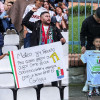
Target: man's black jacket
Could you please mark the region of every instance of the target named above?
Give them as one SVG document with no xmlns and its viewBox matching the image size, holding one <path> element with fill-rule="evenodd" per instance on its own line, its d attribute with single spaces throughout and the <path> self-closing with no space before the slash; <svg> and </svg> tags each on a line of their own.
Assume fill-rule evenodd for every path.
<svg viewBox="0 0 100 100">
<path fill-rule="evenodd" d="M 97 23 L 93 16 L 94 15 L 92 15 L 88 17 L 83 21 L 81 30 L 80 34 L 81 46 L 85 46 L 85 42 L 87 39 L 87 46 L 86 46 L 89 51 L 93 45 L 93 41 L 95 37 L 99 36 L 100 38 L 100 23 Z"/>
<path fill-rule="evenodd" d="M 28 12 L 28 13 L 24 18 L 22 22 L 23 26 L 24 25 L 32 31 L 31 40 L 30 39 L 31 46 L 35 46 L 39 45 L 40 35 L 40 29 L 41 21 L 40 20 L 34 23 L 35 22 L 30 22 L 29 20 L 31 16 L 32 16 L 34 12 L 32 11 Z M 51 24 L 50 25 L 53 29 L 53 36 L 54 42 L 59 41 L 60 41 L 61 38 L 63 38 L 60 32 L 61 31 L 54 26 L 56 25 Z"/>
</svg>

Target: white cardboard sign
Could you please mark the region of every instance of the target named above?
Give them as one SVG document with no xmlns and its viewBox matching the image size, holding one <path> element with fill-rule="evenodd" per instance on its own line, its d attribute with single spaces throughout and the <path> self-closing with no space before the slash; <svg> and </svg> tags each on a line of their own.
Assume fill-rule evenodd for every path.
<svg viewBox="0 0 100 100">
<path fill-rule="evenodd" d="M 9 52 L 10 56 L 9 56 L 13 74 L 14 74 L 14 78 L 16 83 L 17 88 L 27 87 L 36 85 L 40 84 L 47 83 L 64 79 L 68 76 L 67 75 L 66 66 L 64 62 L 65 61 L 63 56 L 63 52 L 61 42 L 54 42 L 56 43 L 52 43 L 44 45 L 37 46 L 24 49 L 19 50 L 17 51 L 13 51 Z"/>
</svg>

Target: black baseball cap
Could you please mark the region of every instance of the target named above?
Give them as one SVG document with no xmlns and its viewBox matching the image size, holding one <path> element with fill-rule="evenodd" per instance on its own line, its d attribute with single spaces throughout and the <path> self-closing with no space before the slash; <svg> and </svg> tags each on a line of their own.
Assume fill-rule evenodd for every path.
<svg viewBox="0 0 100 100">
<path fill-rule="evenodd" d="M 99 19 L 100 17 L 100 7 L 98 7 L 95 12 L 96 15 Z"/>
</svg>

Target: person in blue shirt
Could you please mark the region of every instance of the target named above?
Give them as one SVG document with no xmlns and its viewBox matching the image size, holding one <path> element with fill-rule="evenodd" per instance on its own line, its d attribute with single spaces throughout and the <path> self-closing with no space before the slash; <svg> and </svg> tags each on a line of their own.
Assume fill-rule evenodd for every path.
<svg viewBox="0 0 100 100">
<path fill-rule="evenodd" d="M 93 45 L 91 48 L 91 50 L 100 50 L 100 36 L 99 38 L 98 36 L 94 38 Z M 89 91 L 88 96 L 91 97 L 93 95 L 93 86 L 89 86 Z M 94 87 L 95 88 L 94 93 L 94 94 L 99 96 L 100 94 L 99 89 L 98 91 L 98 86 Z"/>
<path fill-rule="evenodd" d="M 11 22 L 11 20 L 7 14 L 7 12 L 13 4 L 13 2 L 8 2 L 7 6 L 6 4 L 4 8 L 5 10 L 0 16 L 0 18 L 2 21 L 3 26 L 6 33 L 7 31 L 8 35 L 10 32 L 15 33 L 16 33 L 15 27 L 14 26 Z"/>
<path fill-rule="evenodd" d="M 89 53 L 90 51 L 85 52 L 81 57 L 81 59 L 83 63 L 87 63 L 87 82 L 89 82 L 91 83 L 88 83 L 89 87 L 89 89 L 88 96 L 91 97 L 94 95 L 99 96 L 100 95 L 99 88 L 98 90 L 100 82 L 98 81 L 99 79 L 99 75 L 95 74 L 91 74 L 92 72 L 96 72 L 92 70 L 94 66 L 98 66 L 98 62 L 97 61 L 99 58 L 97 58 L 95 53 L 94 53 L 94 49 L 95 50 L 100 50 L 100 36 L 96 36 L 93 41 L 93 45 L 90 50 L 93 50 L 93 51 L 90 52 L 92 53 Z M 91 58 L 90 56 L 92 55 L 93 56 L 94 55 L 94 57 Z M 95 51 L 97 52 L 99 51 Z M 97 56 L 99 57 L 99 55 Z"/>
</svg>

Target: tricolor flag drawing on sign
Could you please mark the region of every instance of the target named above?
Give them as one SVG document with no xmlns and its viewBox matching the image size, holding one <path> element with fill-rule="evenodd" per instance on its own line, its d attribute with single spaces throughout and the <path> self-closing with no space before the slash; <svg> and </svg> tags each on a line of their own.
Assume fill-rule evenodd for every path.
<svg viewBox="0 0 100 100">
<path fill-rule="evenodd" d="M 100 64 L 100 59 L 97 59 L 97 63 Z"/>
<path fill-rule="evenodd" d="M 9 57 L 10 63 L 12 70 L 14 78 L 17 88 L 20 88 L 19 85 L 18 77 L 17 74 L 15 62 L 14 57 L 13 51 L 9 51 L 11 52 L 7 52 L 9 53 Z"/>
<path fill-rule="evenodd" d="M 61 70 L 59 66 L 57 71 L 56 69 L 57 78 L 61 79 L 62 78 L 64 77 L 64 72 L 62 68 Z"/>
</svg>

